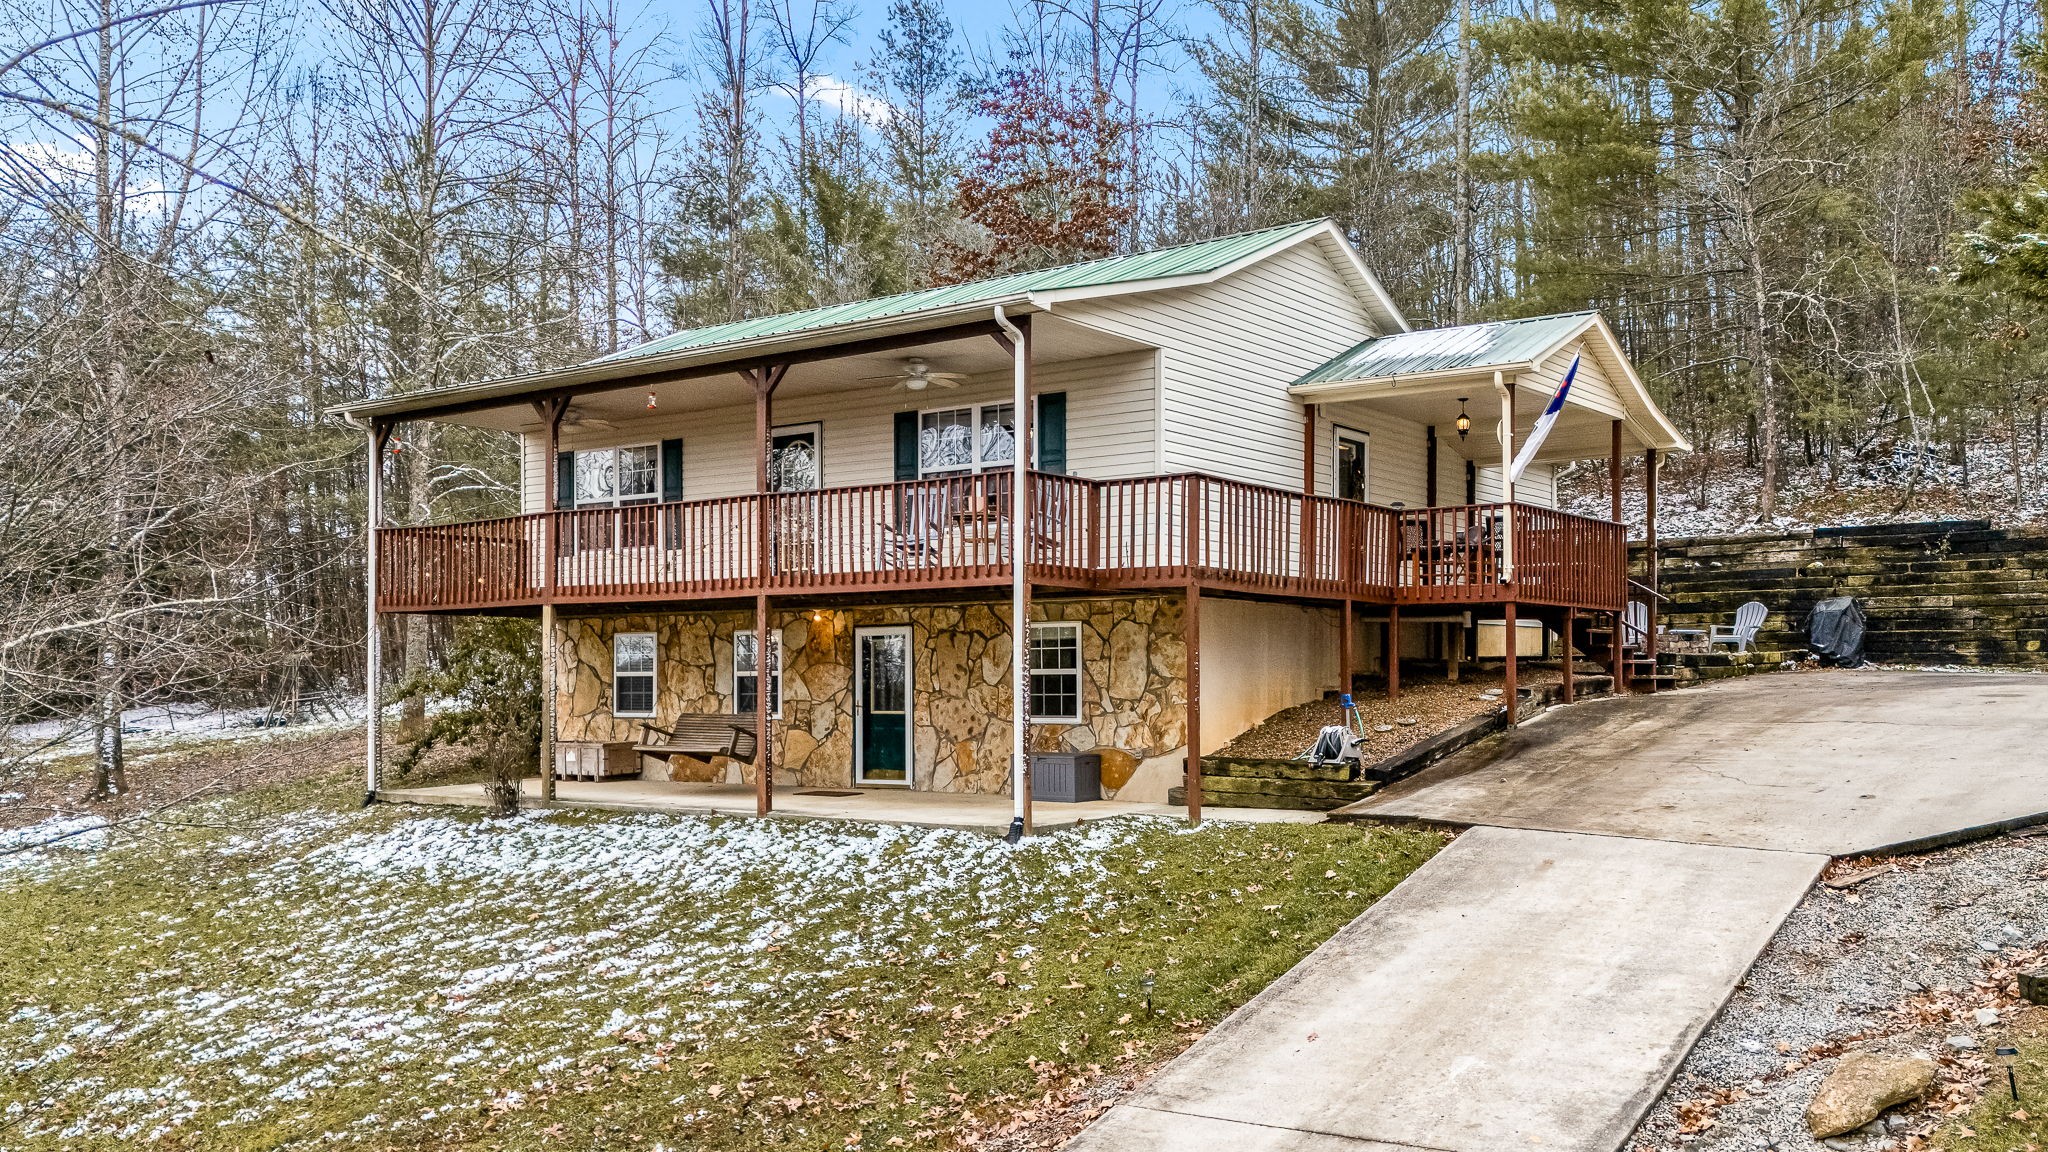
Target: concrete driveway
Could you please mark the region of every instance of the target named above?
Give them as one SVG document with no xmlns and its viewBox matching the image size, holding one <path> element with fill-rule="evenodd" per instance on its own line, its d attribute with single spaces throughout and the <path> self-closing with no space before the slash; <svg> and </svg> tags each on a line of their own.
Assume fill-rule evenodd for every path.
<svg viewBox="0 0 2048 1152">
<path fill-rule="evenodd" d="M 1827 862 L 1822 856 L 1481 827 L 1463 836 L 1071 1143 L 1068 1152 L 1320 1152 L 1428 1149 L 1482 1152 L 1530 1148 L 1612 1151 L 1622 1143 L 1752 961 Z"/>
<path fill-rule="evenodd" d="M 1476 826 L 1079 1136 L 1069 1152 L 1492 1152 L 1513 1148 L 1616 1152 L 1830 856 L 1954 840 L 1979 830 L 2037 822 L 2048 806 L 2048 676 L 1868 671 L 1764 676 L 1674 694 L 1600 701 L 1556 711 L 1343 812 Z"/>
<path fill-rule="evenodd" d="M 2048 819 L 2048 675 L 1869 671 L 1762 675 L 1659 696 L 1600 700 L 1553 712 L 1343 811 L 1347 815 L 1566 831 L 1834 855 L 1929 847 L 1969 834 Z"/>
</svg>

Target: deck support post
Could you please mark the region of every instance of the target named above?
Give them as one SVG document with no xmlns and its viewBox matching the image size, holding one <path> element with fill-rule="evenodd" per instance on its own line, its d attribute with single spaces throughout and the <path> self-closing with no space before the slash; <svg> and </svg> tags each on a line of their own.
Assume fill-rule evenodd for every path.
<svg viewBox="0 0 2048 1152">
<path fill-rule="evenodd" d="M 569 405 L 569 396 L 563 395 L 536 404 L 537 411 L 547 425 L 547 448 L 543 466 L 542 507 L 546 514 L 543 533 L 542 604 L 540 627 L 542 698 L 540 754 L 540 801 L 545 806 L 556 800 L 556 753 L 558 721 L 558 669 L 556 596 L 559 578 L 561 528 L 556 513 L 560 504 L 559 479 L 556 464 L 560 449 L 559 442 L 560 427 Z"/>
<path fill-rule="evenodd" d="M 1347 597 L 1341 601 L 1338 655 L 1339 673 L 1338 677 L 1340 697 L 1352 693 L 1354 664 L 1354 603 Z"/>
<path fill-rule="evenodd" d="M 755 657 L 756 797 L 757 815 L 767 816 L 773 809 L 773 774 L 774 766 L 770 703 L 771 673 L 770 653 L 769 599 L 765 591 L 757 594 L 755 604 Z"/>
<path fill-rule="evenodd" d="M 1519 637 L 1516 604 L 1511 600 L 1504 603 L 1504 697 L 1506 704 L 1506 725 L 1513 728 L 1517 722 L 1518 700 L 1517 675 L 1517 664 Z"/>
<path fill-rule="evenodd" d="M 1612 691 L 1616 696 L 1624 693 L 1627 685 L 1625 655 L 1625 623 L 1626 615 L 1625 611 L 1611 613 L 1612 634 L 1610 650 L 1611 676 L 1613 682 Z"/>
<path fill-rule="evenodd" d="M 1032 435 L 1032 335 L 1029 315 L 1010 320 L 998 305 L 993 313 L 999 330 L 994 339 L 1010 353 L 1013 364 L 1013 417 L 1015 425 L 1009 536 L 1011 577 L 1012 707 L 1011 785 L 1013 798 L 1012 842 L 1035 834 L 1029 757 L 1030 723 L 1031 560 L 1036 542 L 1036 508 L 1031 485 Z"/>
<path fill-rule="evenodd" d="M 786 362 L 741 371 L 755 393 L 757 485 L 755 551 L 756 575 L 755 631 L 756 721 L 756 792 L 757 816 L 772 812 L 773 746 L 770 719 L 771 656 L 768 589 L 772 583 L 775 565 L 772 556 L 772 487 L 773 397 L 789 366 Z"/>
<path fill-rule="evenodd" d="M 1389 605 L 1385 637 L 1385 660 L 1387 699 L 1391 702 L 1399 699 L 1400 691 L 1401 629 L 1399 604 Z"/>
<path fill-rule="evenodd" d="M 1646 650 L 1650 663 L 1651 691 L 1656 689 L 1657 657 L 1660 609 L 1659 552 L 1657 523 L 1659 454 L 1656 448 L 1645 448 L 1646 544 L 1646 584 L 1651 594 L 1647 603 Z"/>
<path fill-rule="evenodd" d="M 1190 582 L 1185 589 L 1183 623 L 1185 657 L 1184 678 L 1186 741 L 1185 800 L 1190 826 L 1199 826 L 1201 821 L 1203 793 L 1201 769 L 1201 668 L 1199 638 L 1201 590 L 1199 584 Z"/>
<path fill-rule="evenodd" d="M 1576 623 L 1576 608 L 1567 607 L 1565 613 L 1564 635 L 1561 640 L 1561 698 L 1563 703 L 1570 704 L 1575 702 L 1574 668 L 1575 656 L 1573 641 Z"/>
<path fill-rule="evenodd" d="M 557 678 L 557 606 L 551 598 L 542 603 L 539 628 L 541 692 L 541 708 L 539 754 L 540 762 L 540 803 L 550 806 L 556 799 L 556 757 L 558 714 Z"/>
<path fill-rule="evenodd" d="M 365 689 L 366 707 L 365 802 L 374 802 L 381 785 L 383 652 L 379 606 L 379 537 L 383 516 L 383 465 L 392 430 L 390 422 L 378 420 L 372 422 L 367 434 L 368 461 L 367 465 L 366 558 L 365 580 L 366 598 L 366 672 Z"/>
</svg>

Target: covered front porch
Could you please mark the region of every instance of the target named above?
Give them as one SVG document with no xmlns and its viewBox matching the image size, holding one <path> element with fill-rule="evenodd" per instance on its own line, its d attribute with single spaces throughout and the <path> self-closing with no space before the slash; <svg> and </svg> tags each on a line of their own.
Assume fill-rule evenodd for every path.
<svg viewBox="0 0 2048 1152">
<path fill-rule="evenodd" d="M 1012 816 L 1011 798 L 998 794 L 917 792 L 899 788 L 826 788 L 776 787 L 771 815 L 788 819 L 847 821 L 966 830 L 998 836 L 1007 832 Z M 601 781 L 555 780 L 553 806 L 720 816 L 756 816 L 757 796 L 755 785 L 634 779 Z M 1037 803 L 1034 830 L 1041 833 L 1115 817 L 1155 817 L 1187 820 L 1188 808 L 1175 804 L 1103 800 L 1071 804 Z M 483 784 L 471 783 L 385 789 L 377 793 L 380 800 L 412 804 L 488 807 Z M 1247 808 L 1210 810 L 1206 818 L 1245 823 L 1308 823 L 1325 819 L 1322 812 Z M 544 807 L 541 779 L 534 777 L 521 781 L 521 806 Z"/>
</svg>

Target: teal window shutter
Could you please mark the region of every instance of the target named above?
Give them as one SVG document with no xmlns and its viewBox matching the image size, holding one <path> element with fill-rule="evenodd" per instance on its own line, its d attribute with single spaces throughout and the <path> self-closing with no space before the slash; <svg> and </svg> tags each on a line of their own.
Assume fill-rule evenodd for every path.
<svg viewBox="0 0 2048 1152">
<path fill-rule="evenodd" d="M 918 479 L 919 472 L 919 414 L 913 410 L 895 413 L 894 424 L 894 478 L 899 481 Z"/>
<path fill-rule="evenodd" d="M 556 495 L 555 507 L 564 510 L 575 508 L 575 468 L 574 453 L 570 451 L 557 452 L 555 473 Z"/>
<path fill-rule="evenodd" d="M 660 448 L 662 479 L 661 484 L 662 502 L 676 502 L 682 500 L 684 495 L 683 474 L 683 440 L 679 438 L 663 439 Z"/>
<path fill-rule="evenodd" d="M 1036 399 L 1036 468 L 1045 472 L 1063 474 L 1067 472 L 1067 398 L 1064 392 L 1040 394 Z"/>
</svg>

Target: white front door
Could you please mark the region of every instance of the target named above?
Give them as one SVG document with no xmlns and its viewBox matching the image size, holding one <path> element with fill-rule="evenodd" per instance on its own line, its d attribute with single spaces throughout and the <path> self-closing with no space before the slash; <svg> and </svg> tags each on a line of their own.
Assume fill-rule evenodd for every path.
<svg viewBox="0 0 2048 1152">
<path fill-rule="evenodd" d="M 909 626 L 860 627 L 855 629 L 854 731 L 854 778 L 856 784 L 894 784 L 908 786 L 912 783 L 912 699 L 911 636 Z"/>
</svg>

